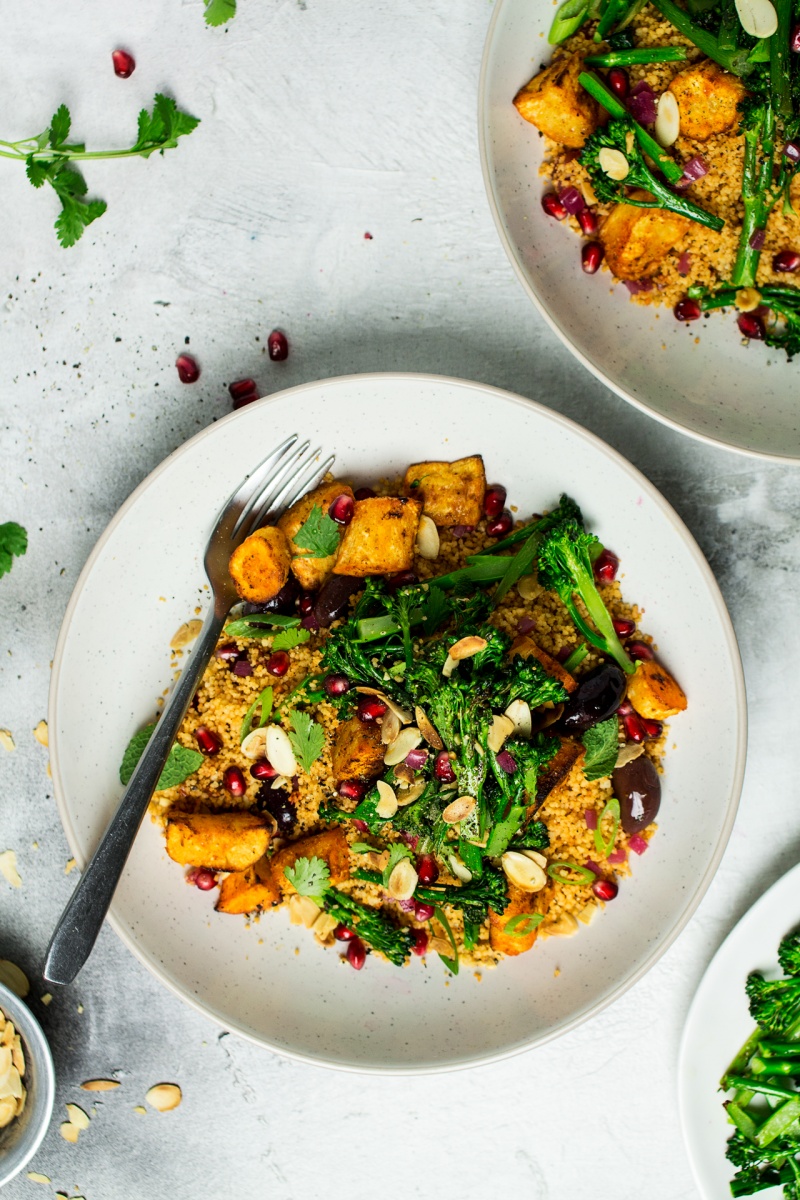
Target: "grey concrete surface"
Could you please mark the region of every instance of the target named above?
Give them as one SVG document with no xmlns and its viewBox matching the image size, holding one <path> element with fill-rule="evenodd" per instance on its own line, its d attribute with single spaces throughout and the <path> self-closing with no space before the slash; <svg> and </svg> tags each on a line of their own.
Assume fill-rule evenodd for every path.
<svg viewBox="0 0 800 1200">
<path fill-rule="evenodd" d="M 30 531 L 29 553 L 0 584 L 0 725 L 13 731 L 18 749 L 0 753 L 0 849 L 15 848 L 24 887 L 15 892 L 0 879 L 0 954 L 21 964 L 34 980 L 32 1006 L 52 1043 L 58 1074 L 57 1117 L 33 1165 L 53 1181 L 49 1190 L 20 1177 L 3 1194 L 13 1200 L 60 1191 L 94 1200 L 162 1199 L 287 1200 L 431 1197 L 464 1200 L 503 1194 L 539 1200 L 610 1191 L 620 1200 L 687 1200 L 696 1193 L 681 1141 L 676 1102 L 676 1056 L 683 1020 L 706 963 L 737 918 L 800 853 L 794 735 L 800 497 L 795 469 L 751 460 L 688 440 L 631 409 L 582 370 L 533 310 L 503 255 L 488 211 L 477 155 L 475 87 L 490 5 L 480 0 L 406 0 L 240 0 L 240 15 L 223 31 L 204 28 L 200 0 L 143 0 L 134 5 L 44 0 L 4 13 L 0 61 L 0 136 L 13 139 L 42 128 L 59 102 L 71 105 L 75 134 L 94 145 L 124 145 L 140 106 L 162 87 L 203 120 L 198 132 L 165 158 L 87 164 L 85 177 L 109 209 L 73 250 L 59 249 L 52 230 L 56 199 L 29 186 L 18 164 L 1 160 L 4 235 L 0 239 L 0 520 L 20 520 Z M 129 492 L 177 445 L 228 410 L 227 381 L 252 374 L 263 393 L 327 375 L 393 369 L 430 371 L 481 380 L 533 397 L 581 422 L 625 454 L 662 490 L 698 538 L 721 584 L 740 639 L 750 697 L 750 758 L 740 815 L 721 869 L 690 927 L 650 974 L 609 1011 L 554 1044 L 498 1065 L 433 1079 L 356 1078 L 287 1062 L 226 1035 L 164 990 L 106 929 L 80 979 L 44 1007 L 35 979 L 47 940 L 75 881 L 63 873 L 69 855 L 47 775 L 47 754 L 31 733 L 46 711 L 50 659 L 69 593 L 98 535 Z M 57 1133 L 65 1101 L 80 1100 L 79 1081 L 114 1071 L 124 1086 L 99 1100 L 91 1127 L 73 1147 Z M 185 1102 L 171 1115 L 135 1114 L 148 1086 L 161 1079 L 180 1082 Z M 284 365 L 267 360 L 265 338 L 274 325 L 286 329 L 293 351 Z M 204 370 L 194 387 L 178 383 L 174 357 L 186 344 Z M 138 70 L 125 82 L 112 75 L 109 52 L 118 44 L 134 51 Z"/>
</svg>

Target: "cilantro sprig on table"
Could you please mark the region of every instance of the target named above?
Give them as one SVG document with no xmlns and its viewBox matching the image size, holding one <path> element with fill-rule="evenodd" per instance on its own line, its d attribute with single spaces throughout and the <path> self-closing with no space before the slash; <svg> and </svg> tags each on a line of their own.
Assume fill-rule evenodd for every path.
<svg viewBox="0 0 800 1200">
<path fill-rule="evenodd" d="M 14 142 L 0 140 L 0 157 L 24 161 L 29 182 L 38 189 L 49 183 L 61 203 L 61 210 L 54 224 L 59 242 L 64 247 L 72 247 L 81 237 L 85 229 L 106 211 L 106 202 L 102 200 L 85 200 L 88 186 L 75 162 L 138 156 L 146 158 L 156 151 L 161 153 L 178 145 L 178 139 L 191 133 L 199 123 L 199 119 L 180 110 L 172 98 L 156 93 L 150 110 L 144 109 L 139 113 L 136 142 L 128 149 L 100 151 L 87 151 L 83 142 L 70 142 L 71 118 L 69 109 L 63 104 L 58 108 L 49 125 L 42 133 Z"/>
<path fill-rule="evenodd" d="M 28 541 L 26 529 L 13 521 L 0 524 L 0 578 L 11 570 L 14 557 L 20 557 L 26 553 Z"/>
<path fill-rule="evenodd" d="M 341 528 L 327 513 L 323 514 L 321 507 L 315 504 L 305 522 L 294 536 L 293 540 L 296 547 L 305 552 L 298 557 L 319 558 L 326 558 L 334 554 L 338 548 Z"/>
<path fill-rule="evenodd" d="M 237 0 L 206 0 L 204 16 L 206 24 L 210 26 L 219 26 L 224 24 L 233 18 L 236 13 L 236 6 Z"/>
</svg>

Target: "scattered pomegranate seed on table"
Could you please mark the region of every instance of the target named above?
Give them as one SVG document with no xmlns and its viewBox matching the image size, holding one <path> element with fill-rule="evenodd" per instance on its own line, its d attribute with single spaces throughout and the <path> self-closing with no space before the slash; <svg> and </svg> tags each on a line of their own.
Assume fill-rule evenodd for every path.
<svg viewBox="0 0 800 1200">
<path fill-rule="evenodd" d="M 112 53 L 112 59 L 114 72 L 119 78 L 126 79 L 130 77 L 135 70 L 136 64 L 132 55 L 126 51 L 121 49 L 115 49 Z"/>
<path fill-rule="evenodd" d="M 582 232 L 585 236 L 591 236 L 595 234 L 599 226 L 598 216 L 589 208 L 585 208 L 576 216 Z"/>
<path fill-rule="evenodd" d="M 222 743 L 218 735 L 204 725 L 200 725 L 195 732 L 195 736 L 201 753 L 209 757 L 215 755 L 220 751 Z"/>
<path fill-rule="evenodd" d="M 366 958 L 366 950 L 363 944 L 359 938 L 354 936 L 348 945 L 346 956 L 347 960 L 355 970 L 361 970 L 365 964 Z"/>
<path fill-rule="evenodd" d="M 257 385 L 253 379 L 246 378 L 232 382 L 228 387 L 233 403 L 232 408 L 236 410 L 258 399 Z"/>
<path fill-rule="evenodd" d="M 597 580 L 603 583 L 610 583 L 615 580 L 619 564 L 619 559 L 614 553 L 605 548 L 594 561 L 594 573 Z"/>
<path fill-rule="evenodd" d="M 176 360 L 176 367 L 178 372 L 179 378 L 182 383 L 190 384 L 195 382 L 200 378 L 201 370 L 194 358 L 187 354 L 180 354 Z"/>
<path fill-rule="evenodd" d="M 776 254 L 773 258 L 772 265 L 774 271 L 781 272 L 796 272 L 800 266 L 800 253 L 792 250 L 785 250 Z"/>
<path fill-rule="evenodd" d="M 581 253 L 581 261 L 583 271 L 588 274 L 593 274 L 597 272 L 603 260 L 604 252 L 602 245 L 598 241 L 594 241 L 585 244 L 582 248 Z"/>
<path fill-rule="evenodd" d="M 761 318 L 753 313 L 740 313 L 737 319 L 737 324 L 740 331 L 745 338 L 752 340 L 763 340 L 765 336 L 765 330 Z"/>
<path fill-rule="evenodd" d="M 349 494 L 344 493 L 335 498 L 329 507 L 328 512 L 329 516 L 337 523 L 343 525 L 347 525 L 351 522 L 354 512 L 354 501 Z"/>
<path fill-rule="evenodd" d="M 269 356 L 272 361 L 283 361 L 288 357 L 289 351 L 289 343 L 284 333 L 277 329 L 270 332 L 268 336 L 267 343 Z"/>
<path fill-rule="evenodd" d="M 499 538 L 504 536 L 511 532 L 513 525 L 513 518 L 511 514 L 508 510 L 503 510 L 498 517 L 487 522 L 486 531 L 488 536 Z"/>
<path fill-rule="evenodd" d="M 240 797 L 244 795 L 246 791 L 246 782 L 243 774 L 240 768 L 236 766 L 231 766 L 226 769 L 223 775 L 223 785 L 225 789 L 231 796 Z"/>
<path fill-rule="evenodd" d="M 289 669 L 290 663 L 290 659 L 288 653 L 284 650 L 279 650 L 271 654 L 267 661 L 266 666 L 267 671 L 274 676 L 281 677 L 285 675 Z"/>
<path fill-rule="evenodd" d="M 625 100 L 629 94 L 630 88 L 629 78 L 627 73 L 622 67 L 614 67 L 608 72 L 607 81 L 609 88 L 618 99 Z"/>
<path fill-rule="evenodd" d="M 593 893 L 600 899 L 604 901 L 608 901 L 612 900 L 617 896 L 619 889 L 618 885 L 612 880 L 601 879 L 596 881 L 592 886 Z"/>
<path fill-rule="evenodd" d="M 689 297 L 685 297 L 676 303 L 673 310 L 674 315 L 677 320 L 683 322 L 693 321 L 699 319 L 701 315 L 701 309 L 699 303 L 695 300 Z"/>
<path fill-rule="evenodd" d="M 484 510 L 485 516 L 489 519 L 495 519 L 499 517 L 503 511 L 507 495 L 507 491 L 505 487 L 501 485 L 493 485 L 486 490 L 484 501 Z"/>
<path fill-rule="evenodd" d="M 555 192 L 548 192 L 542 197 L 541 204 L 544 211 L 547 215 L 559 221 L 565 220 L 568 212 Z"/>
</svg>

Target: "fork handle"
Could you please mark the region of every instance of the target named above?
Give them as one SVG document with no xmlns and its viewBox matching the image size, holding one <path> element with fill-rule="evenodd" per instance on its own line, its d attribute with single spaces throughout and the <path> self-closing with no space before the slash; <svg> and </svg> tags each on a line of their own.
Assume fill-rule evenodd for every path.
<svg viewBox="0 0 800 1200">
<path fill-rule="evenodd" d="M 63 913 L 50 941 L 43 971 L 44 981 L 54 984 L 66 984 L 72 982 L 86 961 L 98 935 L 137 832 L 141 824 L 175 738 L 223 627 L 228 610 L 217 612 L 213 606 L 206 618 L 194 648 L 167 702 L 148 743 L 120 800 L 119 805 Z"/>
</svg>

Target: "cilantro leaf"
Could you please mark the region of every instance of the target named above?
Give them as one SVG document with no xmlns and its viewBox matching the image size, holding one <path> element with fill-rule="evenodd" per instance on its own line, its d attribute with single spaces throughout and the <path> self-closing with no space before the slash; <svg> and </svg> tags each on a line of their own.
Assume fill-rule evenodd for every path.
<svg viewBox="0 0 800 1200">
<path fill-rule="evenodd" d="M 48 181 L 49 175 L 49 171 L 48 164 L 39 160 L 35 160 L 31 154 L 26 160 L 26 173 L 29 180 L 35 188 L 40 188 Z"/>
<path fill-rule="evenodd" d="M 13 557 L 20 557 L 26 553 L 28 543 L 27 532 L 22 526 L 12 521 L 0 525 L 0 577 L 9 572 L 12 566 Z"/>
<path fill-rule="evenodd" d="M 302 857 L 297 859 L 293 867 L 289 866 L 284 868 L 284 874 L 286 878 L 294 887 L 299 895 L 308 896 L 321 906 L 327 889 L 330 883 L 330 872 L 327 864 L 324 860 L 315 856 L 310 858 Z"/>
<path fill-rule="evenodd" d="M 233 18 L 236 12 L 236 0 L 206 0 L 206 5 L 204 15 L 206 24 L 210 26 L 220 26 Z"/>
<path fill-rule="evenodd" d="M 159 791 L 179 785 L 198 769 L 203 761 L 203 755 L 198 751 L 183 746 L 179 743 L 173 743 L 155 790 Z M 149 724 L 132 737 L 124 753 L 119 773 L 122 784 L 127 785 L 155 728 L 155 724 Z"/>
<path fill-rule="evenodd" d="M 310 639 L 310 633 L 307 629 L 299 628 L 287 628 L 275 635 L 272 645 L 272 650 L 277 650 L 281 649 L 288 650 L 305 643 Z"/>
<path fill-rule="evenodd" d="M 298 557 L 325 558 L 334 554 L 338 548 L 340 535 L 340 526 L 327 514 L 323 514 L 321 507 L 315 504 L 305 522 L 294 536 L 293 540 L 296 547 L 306 552 Z"/>
<path fill-rule="evenodd" d="M 67 196 L 62 196 L 62 211 L 56 219 L 54 224 L 61 247 L 67 248 L 73 245 L 81 238 L 86 227 L 105 213 L 107 206 L 104 201 L 93 201 L 85 203 L 73 197 Z"/>
<path fill-rule="evenodd" d="M 618 718 L 614 716 L 586 730 L 582 739 L 585 750 L 585 757 L 583 767 L 584 776 L 589 781 L 596 780 L 610 775 L 616 763 L 619 748 L 618 737 Z"/>
<path fill-rule="evenodd" d="M 69 135 L 71 124 L 71 119 L 69 110 L 66 105 L 62 104 L 59 107 L 53 117 L 49 129 L 49 139 L 51 147 L 55 149 L 64 143 Z"/>
<path fill-rule="evenodd" d="M 289 734 L 289 738 L 296 757 L 303 769 L 308 772 L 312 764 L 321 756 L 325 743 L 325 734 L 323 728 L 307 714 L 298 710 L 292 710 L 288 716 L 293 730 Z"/>
<path fill-rule="evenodd" d="M 138 136 L 132 150 L 143 157 L 147 157 L 157 150 L 163 154 L 165 149 L 177 147 L 178 137 L 190 134 L 199 125 L 199 119 L 179 110 L 174 99 L 156 92 L 151 112 L 145 109 L 139 113 L 137 130 Z"/>
<path fill-rule="evenodd" d="M 383 887 L 388 886 L 390 876 L 396 866 L 402 859 L 407 858 L 411 859 L 413 857 L 409 847 L 401 843 L 393 843 L 390 848 L 388 861 L 383 871 L 382 877 Z"/>
</svg>

